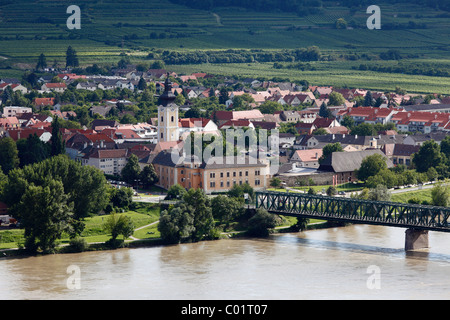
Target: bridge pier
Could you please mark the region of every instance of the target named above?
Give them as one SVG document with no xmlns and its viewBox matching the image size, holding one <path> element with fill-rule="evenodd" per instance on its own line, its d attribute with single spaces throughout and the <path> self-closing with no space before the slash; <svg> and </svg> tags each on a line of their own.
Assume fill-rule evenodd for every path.
<svg viewBox="0 0 450 320">
<path fill-rule="evenodd" d="M 410 228 L 412 229 L 407 229 L 405 232 L 405 251 L 409 251 L 428 248 L 429 247 L 428 234 L 428 230 L 422 230 L 414 229 Z"/>
</svg>

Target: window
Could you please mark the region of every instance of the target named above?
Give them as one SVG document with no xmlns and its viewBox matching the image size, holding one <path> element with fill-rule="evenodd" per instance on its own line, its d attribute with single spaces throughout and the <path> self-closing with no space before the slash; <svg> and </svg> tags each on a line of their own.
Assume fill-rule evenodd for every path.
<svg viewBox="0 0 450 320">
<path fill-rule="evenodd" d="M 230 177 L 230 172 L 227 172 L 227 177 Z"/>
<path fill-rule="evenodd" d="M 174 122 L 174 116 L 171 116 L 171 122 Z"/>
<path fill-rule="evenodd" d="M 255 170 L 255 175 L 258 176 L 260 175 L 260 170 Z"/>
<path fill-rule="evenodd" d="M 223 172 L 220 172 L 220 178 L 223 178 L 224 175 Z"/>
<path fill-rule="evenodd" d="M 260 185 L 260 181 L 261 180 L 257 179 L 255 181 L 255 186 L 259 186 Z"/>
<path fill-rule="evenodd" d="M 215 178 L 215 173 L 210 173 L 210 178 Z"/>
<path fill-rule="evenodd" d="M 239 177 L 242 177 L 242 171 L 239 172 Z"/>
<path fill-rule="evenodd" d="M 161 122 L 164 122 L 164 118 L 165 117 L 161 116 Z"/>
<path fill-rule="evenodd" d="M 246 171 L 245 174 L 246 178 L 248 175 L 248 171 Z"/>
<path fill-rule="evenodd" d="M 215 182 L 210 182 L 210 186 L 211 188 L 215 188 Z"/>
<path fill-rule="evenodd" d="M 236 172 L 233 172 L 233 177 L 236 177 Z"/>
</svg>

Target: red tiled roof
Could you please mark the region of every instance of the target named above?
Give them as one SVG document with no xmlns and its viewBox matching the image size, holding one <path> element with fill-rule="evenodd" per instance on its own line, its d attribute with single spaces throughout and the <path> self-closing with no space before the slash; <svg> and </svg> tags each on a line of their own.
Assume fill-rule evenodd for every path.
<svg viewBox="0 0 450 320">
<path fill-rule="evenodd" d="M 321 149 L 310 149 L 308 150 L 298 150 L 295 152 L 297 155 L 301 160 L 302 161 L 316 161 L 322 156 L 323 152 L 323 150 Z"/>
<path fill-rule="evenodd" d="M 179 123 L 181 127 L 188 128 L 190 128 L 198 126 L 204 127 L 209 123 L 210 119 L 202 118 L 182 118 L 184 119 L 179 119 Z"/>
<path fill-rule="evenodd" d="M 88 156 L 91 158 L 97 158 L 101 159 L 108 158 L 122 158 L 127 157 L 128 153 L 126 149 L 96 149 L 93 153 Z"/>
<path fill-rule="evenodd" d="M 67 87 L 65 83 L 49 83 L 45 84 L 47 88 L 65 88 Z"/>
<path fill-rule="evenodd" d="M 55 101 L 55 98 L 35 98 L 34 103 L 37 106 L 45 106 L 50 105 L 48 106 L 53 106 Z"/>
<path fill-rule="evenodd" d="M 43 129 L 33 128 L 27 128 L 25 129 L 19 129 L 9 130 L 7 131 L 9 136 L 15 141 L 19 140 L 20 139 L 26 139 L 31 135 L 35 134 L 39 137 L 47 131 Z"/>
</svg>

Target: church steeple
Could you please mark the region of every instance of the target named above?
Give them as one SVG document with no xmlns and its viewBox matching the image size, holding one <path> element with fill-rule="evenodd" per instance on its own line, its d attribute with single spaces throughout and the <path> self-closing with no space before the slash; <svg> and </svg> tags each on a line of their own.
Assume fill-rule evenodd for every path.
<svg viewBox="0 0 450 320">
<path fill-rule="evenodd" d="M 172 83 L 169 79 L 169 75 L 168 73 L 165 82 L 165 88 L 159 99 L 158 116 L 158 142 L 171 141 L 179 141 L 178 115 L 178 111 L 179 107 L 175 102 L 176 97 L 172 91 Z"/>
<path fill-rule="evenodd" d="M 159 97 L 159 101 L 160 105 L 166 106 L 172 103 L 174 103 L 176 97 L 172 91 L 173 84 L 172 83 L 169 78 L 169 74 L 168 73 L 165 82 L 165 86 L 163 94 Z"/>
</svg>

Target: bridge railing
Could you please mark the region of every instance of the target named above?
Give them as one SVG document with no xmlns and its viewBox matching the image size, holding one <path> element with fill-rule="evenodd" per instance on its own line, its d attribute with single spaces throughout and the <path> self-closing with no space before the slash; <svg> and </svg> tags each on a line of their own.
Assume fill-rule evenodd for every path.
<svg viewBox="0 0 450 320">
<path fill-rule="evenodd" d="M 294 216 L 301 216 L 329 220 L 339 220 L 343 221 L 396 226 L 450 232 L 450 208 L 423 205 L 407 204 L 393 202 L 364 200 L 351 198 L 333 197 L 295 193 L 284 193 L 267 191 L 263 192 L 259 191 L 255 193 L 255 204 L 256 208 L 263 208 L 270 212 Z"/>
</svg>

